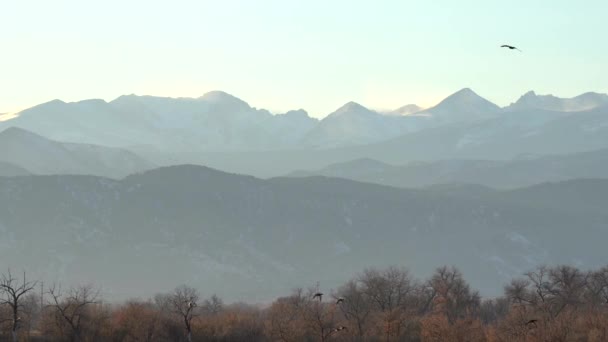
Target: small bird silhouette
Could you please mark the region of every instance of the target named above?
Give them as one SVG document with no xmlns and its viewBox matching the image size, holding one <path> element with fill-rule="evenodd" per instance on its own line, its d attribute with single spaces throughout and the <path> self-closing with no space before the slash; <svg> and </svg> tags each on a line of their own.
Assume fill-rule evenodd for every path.
<svg viewBox="0 0 608 342">
<path fill-rule="evenodd" d="M 500 47 L 505 48 L 507 48 L 511 50 L 515 50 L 514 49 L 519 51 L 522 52 L 521 50 L 514 46 L 508 45 L 503 45 Z"/>
<path fill-rule="evenodd" d="M 337 332 L 344 330 L 348 330 L 348 328 L 344 326 L 340 326 L 336 328 L 335 327 L 334 331 Z"/>
<path fill-rule="evenodd" d="M 322 299 L 323 293 L 318 292 L 313 295 L 313 299 L 317 298 L 318 297 L 320 302 L 321 300 L 322 302 Z"/>
<path fill-rule="evenodd" d="M 344 302 L 344 299 L 345 298 L 341 297 L 337 299 L 336 304 L 340 304 L 340 303 Z"/>
</svg>

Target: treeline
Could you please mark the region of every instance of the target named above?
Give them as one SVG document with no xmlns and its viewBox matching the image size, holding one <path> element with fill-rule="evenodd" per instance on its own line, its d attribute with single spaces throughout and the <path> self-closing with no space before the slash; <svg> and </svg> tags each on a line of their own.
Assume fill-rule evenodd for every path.
<svg viewBox="0 0 608 342">
<path fill-rule="evenodd" d="M 242 304 L 225 305 L 217 295 L 202 299 L 197 290 L 187 286 L 180 286 L 170 293 L 160 294 L 149 300 L 130 300 L 121 304 L 106 304 L 92 285 L 64 289 L 54 286 L 43 293 L 37 292 L 37 282 L 9 273 L 3 275 L 0 284 L 0 327 L 5 339 L 16 341 L 281 341 L 568 341 L 608 341 L 608 266 L 591 272 L 568 266 L 540 267 L 505 285 L 503 297 L 483 299 L 469 285 L 457 268 L 441 267 L 427 280 L 417 280 L 404 268 L 367 269 L 334 291 L 325 293 L 317 287 L 295 290 L 288 296 L 279 298 L 265 308 Z"/>
</svg>

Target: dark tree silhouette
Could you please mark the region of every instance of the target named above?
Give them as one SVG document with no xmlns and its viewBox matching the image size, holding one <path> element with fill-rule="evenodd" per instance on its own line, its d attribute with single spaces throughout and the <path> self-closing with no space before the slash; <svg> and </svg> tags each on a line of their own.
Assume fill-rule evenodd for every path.
<svg viewBox="0 0 608 342">
<path fill-rule="evenodd" d="M 10 269 L 7 274 L 3 274 L 0 283 L 0 290 L 3 296 L 0 300 L 0 305 L 6 305 L 10 308 L 12 317 L 3 321 L 11 321 L 11 332 L 13 341 L 17 342 L 17 332 L 21 325 L 21 318 L 19 314 L 23 307 L 24 306 L 23 301 L 25 295 L 34 289 L 37 283 L 38 282 L 27 281 L 26 276 L 24 271 L 22 283 L 12 276 Z"/>
<path fill-rule="evenodd" d="M 183 321 L 186 332 L 186 337 L 189 342 L 192 342 L 192 321 L 198 314 L 197 307 L 197 303 L 199 299 L 199 295 L 197 290 L 184 285 L 175 289 L 169 298 L 169 304 L 173 313 L 177 314 Z"/>
<path fill-rule="evenodd" d="M 92 285 L 85 285 L 77 287 L 73 287 L 64 295 L 59 287 L 53 286 L 49 291 L 51 298 L 51 302 L 50 307 L 54 308 L 56 312 L 70 328 L 70 332 L 69 337 L 71 341 L 78 342 L 83 340 L 83 331 L 84 323 L 87 319 L 88 311 L 91 306 L 99 303 L 99 291 L 95 290 Z"/>
</svg>

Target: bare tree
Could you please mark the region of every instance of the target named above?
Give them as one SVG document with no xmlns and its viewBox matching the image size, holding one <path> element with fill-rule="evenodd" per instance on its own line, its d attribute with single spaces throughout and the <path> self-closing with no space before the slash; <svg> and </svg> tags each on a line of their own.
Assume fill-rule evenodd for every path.
<svg viewBox="0 0 608 342">
<path fill-rule="evenodd" d="M 151 302 L 143 302 L 136 300 L 129 300 L 125 305 L 115 312 L 115 321 L 119 328 L 121 340 L 134 341 L 140 341 L 151 342 L 156 338 L 160 317 L 159 311 L 154 306 Z"/>
<path fill-rule="evenodd" d="M 463 318 L 472 314 L 474 310 L 477 310 L 480 304 L 480 297 L 477 291 L 472 291 L 460 272 L 454 267 L 449 268 L 445 266 L 437 269 L 435 273 L 428 282 L 428 286 L 432 288 L 434 293 L 433 304 L 436 311 L 443 313 L 446 317 L 449 324 L 453 324 L 459 319 Z"/>
<path fill-rule="evenodd" d="M 593 306 L 605 305 L 608 304 L 608 267 L 604 267 L 600 269 L 591 273 L 589 276 L 587 284 L 586 297 L 587 302 Z"/>
<path fill-rule="evenodd" d="M 307 294 L 301 298 L 300 304 L 301 312 L 304 324 L 309 332 L 319 341 L 324 342 L 329 340 L 331 336 L 335 331 L 336 315 L 336 306 L 313 299 L 314 294 L 318 292 L 318 284 L 316 288 L 309 288 Z"/>
<path fill-rule="evenodd" d="M 23 307 L 20 314 L 21 320 L 20 319 L 21 325 L 19 329 L 21 334 L 29 337 L 36 326 L 40 324 L 42 312 L 40 304 L 41 300 L 41 295 L 32 291 L 27 294 L 23 299 Z"/>
<path fill-rule="evenodd" d="M 502 297 L 492 299 L 486 299 L 482 301 L 479 310 L 479 317 L 481 321 L 485 324 L 492 324 L 503 319 L 508 314 L 509 310 L 509 299 Z"/>
<path fill-rule="evenodd" d="M 412 279 L 407 270 L 394 267 L 389 267 L 388 269 L 381 271 L 374 269 L 367 269 L 359 279 L 363 286 L 364 291 L 380 310 L 387 311 L 400 307 L 406 304 L 414 289 L 414 284 Z"/>
<path fill-rule="evenodd" d="M 202 307 L 204 311 L 205 312 L 209 314 L 215 315 L 222 311 L 224 305 L 222 300 L 217 295 L 213 294 L 210 298 L 205 300 Z"/>
<path fill-rule="evenodd" d="M 370 269 L 365 270 L 359 278 L 361 285 L 362 291 L 379 313 L 382 320 L 382 325 L 380 328 L 384 331 L 385 339 L 389 340 L 392 338 L 400 339 L 407 333 L 416 309 L 417 301 L 414 295 L 416 291 L 417 285 L 407 270 L 403 268 L 390 267 L 384 270 Z"/>
<path fill-rule="evenodd" d="M 505 296 L 512 304 L 521 305 L 532 303 L 534 294 L 529 291 L 530 281 L 526 279 L 513 279 L 509 284 L 504 287 Z"/>
<path fill-rule="evenodd" d="M 575 309 L 582 305 L 584 301 L 584 297 L 588 282 L 589 274 L 585 273 L 574 267 L 563 265 L 552 268 L 549 271 L 550 286 L 548 290 L 554 298 L 555 304 L 555 316 L 561 312 L 566 308 L 571 308 Z"/>
<path fill-rule="evenodd" d="M 11 332 L 13 341 L 17 342 L 17 332 L 21 325 L 21 318 L 19 314 L 24 306 L 23 301 L 25 295 L 34 289 L 37 283 L 34 281 L 27 281 L 26 276 L 24 271 L 22 283 L 12 276 L 10 270 L 8 270 L 7 274 L 3 274 L 0 283 L 0 290 L 2 293 L 3 297 L 0 301 L 0 305 L 7 305 L 10 309 L 12 317 L 6 320 L 11 322 Z"/>
<path fill-rule="evenodd" d="M 158 313 L 159 317 L 159 334 L 162 335 L 161 340 L 166 340 L 177 341 L 182 340 L 184 335 L 183 330 L 183 324 L 178 316 L 174 312 L 172 305 L 172 293 L 161 293 L 154 296 L 154 306 Z M 178 319 L 174 318 L 178 317 Z"/>
<path fill-rule="evenodd" d="M 602 286 L 602 280 L 601 276 L 585 273 L 576 268 L 568 266 L 560 266 L 552 268 L 541 266 L 536 269 L 525 274 L 526 278 L 512 281 L 510 285 L 505 288 L 506 296 L 515 304 L 524 305 L 533 309 L 536 314 L 540 314 L 549 320 L 554 320 L 564 309 L 569 308 L 575 309 L 580 306 L 585 302 L 585 297 L 590 295 L 590 285 L 595 287 L 595 296 L 601 296 L 603 291 Z"/>
<path fill-rule="evenodd" d="M 288 297 L 284 297 L 277 299 L 267 311 L 267 330 L 270 337 L 274 340 L 285 342 L 298 341 L 304 339 L 305 331 L 304 327 L 300 319 L 304 307 L 309 301 L 305 294 L 303 289 L 299 288 L 294 290 L 292 295 Z"/>
<path fill-rule="evenodd" d="M 346 319 L 351 325 L 356 327 L 357 340 L 362 341 L 365 336 L 369 319 L 368 319 L 373 310 L 372 302 L 369 296 L 364 291 L 359 281 L 352 280 L 338 289 L 338 297 L 344 299 L 337 305 Z"/>
<path fill-rule="evenodd" d="M 171 311 L 180 317 L 183 321 L 186 331 L 186 337 L 189 342 L 192 342 L 192 321 L 198 314 L 196 309 L 199 298 L 198 290 L 182 285 L 174 290 L 172 294 L 168 298 Z"/>
<path fill-rule="evenodd" d="M 59 287 L 53 286 L 49 291 L 51 298 L 51 303 L 49 306 L 55 309 L 55 313 L 58 315 L 62 322 L 66 323 L 70 330 L 69 335 L 70 340 L 74 342 L 82 341 L 83 335 L 83 326 L 87 317 L 88 312 L 91 306 L 99 303 L 99 292 L 90 285 L 84 285 L 77 287 L 73 287 L 64 295 Z M 61 326 L 58 327 L 63 330 Z"/>
</svg>

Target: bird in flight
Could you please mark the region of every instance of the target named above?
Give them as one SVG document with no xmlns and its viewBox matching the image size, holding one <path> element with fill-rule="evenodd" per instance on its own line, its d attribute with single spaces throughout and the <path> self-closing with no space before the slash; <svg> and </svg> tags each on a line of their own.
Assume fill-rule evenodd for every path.
<svg viewBox="0 0 608 342">
<path fill-rule="evenodd" d="M 500 47 L 505 48 L 507 48 L 511 50 L 515 50 L 514 49 L 519 51 L 522 52 L 521 50 L 514 46 L 508 45 L 503 45 Z"/>
<path fill-rule="evenodd" d="M 319 301 L 323 301 L 322 300 L 323 293 L 318 292 L 313 295 L 313 299 L 317 298 L 318 296 Z"/>
<path fill-rule="evenodd" d="M 337 299 L 336 304 L 340 304 L 340 303 L 344 302 L 344 299 L 345 298 L 341 297 Z"/>
</svg>

